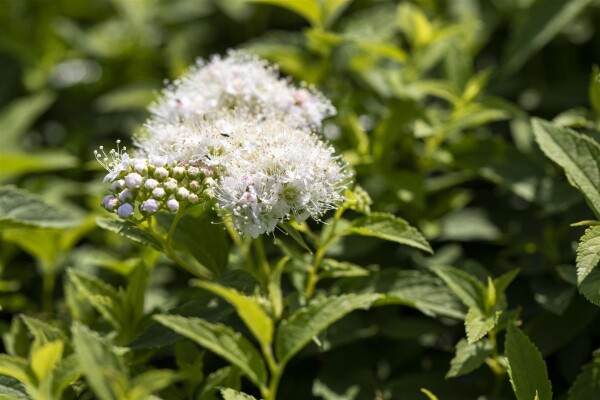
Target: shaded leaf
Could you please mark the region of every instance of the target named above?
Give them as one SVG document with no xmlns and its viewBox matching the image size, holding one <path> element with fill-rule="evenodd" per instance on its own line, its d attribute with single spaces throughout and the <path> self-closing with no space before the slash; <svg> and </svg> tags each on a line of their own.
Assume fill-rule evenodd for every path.
<svg viewBox="0 0 600 400">
<path fill-rule="evenodd" d="M 461 339 L 456 346 L 456 353 L 454 357 L 451 361 L 451 365 L 446 377 L 449 378 L 456 377 L 468 374 L 477 369 L 482 365 L 483 365 L 487 357 L 492 354 L 493 346 L 489 340 L 482 340 L 472 344 L 468 343 L 466 339 Z"/>
<path fill-rule="evenodd" d="M 162 251 L 162 246 L 156 239 L 146 232 L 137 227 L 133 222 L 125 220 L 113 218 L 97 218 L 96 221 L 97 225 L 102 228 L 118 234 L 127 238 L 135 242 L 143 245 L 150 246 L 156 250 Z"/>
<path fill-rule="evenodd" d="M 548 376 L 546 365 L 540 353 L 537 348 L 525 334 L 512 324 L 508 326 L 505 345 L 505 350 L 508 363 L 508 371 L 513 389 L 518 400 L 528 400 L 536 398 L 536 391 L 540 400 L 552 400 L 552 388 Z"/>
<path fill-rule="evenodd" d="M 430 269 L 441 278 L 455 295 L 468 307 L 477 309 L 484 313 L 486 303 L 487 291 L 481 282 L 476 278 L 468 273 L 453 267 L 441 266 L 437 266 Z"/>
<path fill-rule="evenodd" d="M 584 400 L 600 398 L 600 363 L 596 362 L 592 362 L 584 366 L 582 370 L 578 375 L 575 381 L 569 390 L 568 400 Z"/>
<path fill-rule="evenodd" d="M 595 304 L 600 306 L 600 271 L 596 268 L 600 260 L 600 226 L 592 226 L 586 230 L 584 235 L 581 237 L 577 252 L 576 267 L 577 265 L 577 280 L 580 292 L 590 301 Z"/>
</svg>

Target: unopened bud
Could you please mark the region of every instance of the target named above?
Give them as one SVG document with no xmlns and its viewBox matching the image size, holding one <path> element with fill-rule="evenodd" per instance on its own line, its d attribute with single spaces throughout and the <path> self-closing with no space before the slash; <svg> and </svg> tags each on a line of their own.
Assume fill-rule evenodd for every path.
<svg viewBox="0 0 600 400">
<path fill-rule="evenodd" d="M 187 199 L 189 203 L 193 204 L 198 202 L 199 200 L 199 196 L 193 193 L 189 195 Z"/>
<path fill-rule="evenodd" d="M 164 188 L 167 193 L 172 193 L 176 191 L 178 187 L 178 183 L 177 181 L 173 179 L 170 179 L 164 183 L 163 186 Z"/>
<path fill-rule="evenodd" d="M 118 200 L 112 195 L 108 195 L 103 198 L 101 205 L 104 208 L 108 211 L 114 211 L 118 204 Z"/>
<path fill-rule="evenodd" d="M 119 200 L 122 202 L 129 202 L 134 200 L 134 194 L 131 190 L 127 189 L 124 189 L 119 195 Z"/>
<path fill-rule="evenodd" d="M 159 183 L 157 180 L 153 179 L 149 179 L 145 182 L 144 186 L 146 190 L 151 191 L 155 189 L 158 185 Z"/>
<path fill-rule="evenodd" d="M 179 203 L 178 201 L 174 199 L 171 199 L 166 202 L 166 206 L 170 211 L 174 212 L 178 210 L 179 208 Z"/>
<path fill-rule="evenodd" d="M 125 187 L 125 180 L 121 179 L 120 179 L 112 182 L 111 181 L 110 190 L 113 192 L 117 192 L 121 190 Z"/>
<path fill-rule="evenodd" d="M 163 167 L 157 167 L 154 171 L 153 176 L 159 181 L 164 181 L 169 175 L 169 174 L 168 170 Z"/>
<path fill-rule="evenodd" d="M 161 199 L 165 197 L 166 195 L 166 193 L 164 189 L 160 187 L 156 187 L 152 192 L 152 196 L 156 199 Z"/>
<path fill-rule="evenodd" d="M 148 169 L 147 162 L 144 160 L 136 160 L 134 164 L 134 170 L 138 173 L 142 175 L 146 175 L 148 173 Z"/>
<path fill-rule="evenodd" d="M 166 165 L 166 161 L 165 157 L 157 156 L 150 156 L 149 160 L 151 165 L 155 167 L 163 167 Z"/>
<path fill-rule="evenodd" d="M 178 188 L 175 195 L 178 200 L 186 200 L 190 194 L 190 192 L 185 188 L 182 187 Z"/>
<path fill-rule="evenodd" d="M 187 176 L 191 178 L 193 178 L 197 177 L 200 173 L 199 167 L 191 166 L 187 168 Z"/>
<path fill-rule="evenodd" d="M 185 168 L 180 166 L 176 167 L 175 167 L 172 169 L 173 175 L 174 178 L 180 180 L 184 178 L 186 173 Z"/>
<path fill-rule="evenodd" d="M 140 210 L 142 213 L 151 214 L 155 213 L 159 210 L 160 205 L 157 200 L 153 199 L 149 199 L 145 201 L 140 205 Z"/>
<path fill-rule="evenodd" d="M 188 183 L 188 185 L 189 189 L 193 192 L 197 192 L 199 190 L 200 186 L 200 185 L 197 180 L 196 182 L 195 180 Z"/>
<path fill-rule="evenodd" d="M 127 187 L 131 189 L 135 189 L 140 188 L 143 182 L 143 179 L 141 175 L 137 173 L 131 173 L 126 176 L 125 177 L 125 183 Z"/>
<path fill-rule="evenodd" d="M 126 219 L 130 218 L 133 214 L 134 213 L 134 209 L 132 205 L 128 203 L 125 203 L 120 206 L 117 211 L 117 215 L 122 218 Z"/>
</svg>

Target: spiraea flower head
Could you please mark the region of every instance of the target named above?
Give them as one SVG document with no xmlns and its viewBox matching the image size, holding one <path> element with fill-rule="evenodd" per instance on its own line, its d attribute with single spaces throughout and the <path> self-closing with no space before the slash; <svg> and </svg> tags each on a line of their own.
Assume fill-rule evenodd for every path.
<svg viewBox="0 0 600 400">
<path fill-rule="evenodd" d="M 164 123 L 171 124 L 175 122 L 201 119 L 203 115 L 241 107 L 249 109 L 255 114 L 268 113 L 277 113 L 290 125 L 296 128 L 305 130 L 320 128 L 323 120 L 335 114 L 335 109 L 327 98 L 314 88 L 302 83 L 298 88 L 288 80 L 280 77 L 278 69 L 264 60 L 243 51 L 230 50 L 225 57 L 214 56 L 207 62 L 199 60 L 189 72 L 166 88 L 157 102 L 150 107 L 152 123 Z"/>
</svg>

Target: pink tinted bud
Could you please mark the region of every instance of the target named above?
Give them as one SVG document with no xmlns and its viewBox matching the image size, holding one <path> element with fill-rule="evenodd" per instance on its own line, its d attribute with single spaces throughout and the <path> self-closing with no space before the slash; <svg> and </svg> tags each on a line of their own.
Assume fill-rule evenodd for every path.
<svg viewBox="0 0 600 400">
<path fill-rule="evenodd" d="M 106 209 L 108 211 L 114 211 L 118 204 L 118 200 L 112 195 L 109 195 L 105 196 L 102 202 L 102 207 Z"/>
</svg>

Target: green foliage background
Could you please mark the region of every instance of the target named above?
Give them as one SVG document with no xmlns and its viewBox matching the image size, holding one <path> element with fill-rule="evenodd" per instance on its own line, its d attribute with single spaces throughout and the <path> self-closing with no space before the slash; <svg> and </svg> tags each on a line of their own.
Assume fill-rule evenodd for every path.
<svg viewBox="0 0 600 400">
<path fill-rule="evenodd" d="M 350 229 L 329 242 L 316 292 L 354 297 L 354 293 L 384 293 L 383 305 L 349 314 L 317 337 L 287 366 L 278 399 L 458 399 L 530 399 L 599 399 L 598 364 L 592 363 L 600 338 L 598 282 L 595 278 L 597 226 L 588 229 L 579 253 L 580 281 L 576 273 L 576 247 L 585 229 L 569 225 L 598 217 L 598 145 L 566 129 L 572 127 L 592 139 L 600 139 L 600 86 L 596 64 L 600 61 L 600 3 L 596 0 L 353 0 L 87 0 L 0 0 L 0 235 L 0 302 L 4 352 L 0 364 L 0 376 L 0 398 L 74 399 L 113 398 L 217 399 L 213 386 L 226 386 L 260 396 L 249 380 L 239 378 L 243 372 L 152 321 L 152 313 L 182 314 L 221 322 L 248 333 L 229 305 L 188 284 L 191 276 L 147 245 L 151 240 L 132 229 L 121 237 L 110 221 L 95 221 L 106 214 L 98 205 L 106 189 L 92 150 L 132 136 L 146 117 L 146 109 L 165 82 L 182 74 L 195 59 L 242 46 L 279 65 L 282 73 L 318 86 L 335 104 L 339 114 L 325 124 L 324 135 L 350 163 L 360 184 L 372 199 L 370 216 L 359 217 L 365 210 L 348 210 L 354 218 L 321 229 Z M 213 253 L 192 255 L 219 274 L 218 282 L 250 296 L 257 290 L 256 280 L 240 271 L 244 246 L 230 241 L 219 227 L 193 214 L 179 233 L 182 244 L 201 243 Z M 266 257 L 273 262 L 282 252 L 293 258 L 283 271 L 282 289 L 286 307 L 298 309 L 311 257 L 290 237 L 277 233 L 277 244 L 265 237 Z M 427 241 L 416 243 L 395 236 L 399 226 L 374 227 L 379 213 L 395 214 L 420 230 L 435 251 L 430 256 Z M 99 364 L 111 370 L 120 392 L 92 372 Z M 162 325 L 176 324 L 178 317 L 162 316 Z M 553 121 L 553 126 L 538 120 L 532 128 L 531 116 Z M 224 398 L 239 399 L 234 392 L 223 392 Z M 519 330 L 505 320 L 522 322 Z M 311 236 L 301 231 L 313 251 Z"/>
</svg>

